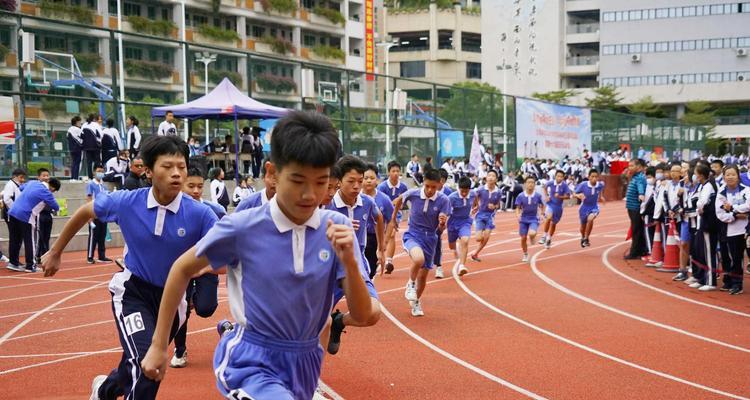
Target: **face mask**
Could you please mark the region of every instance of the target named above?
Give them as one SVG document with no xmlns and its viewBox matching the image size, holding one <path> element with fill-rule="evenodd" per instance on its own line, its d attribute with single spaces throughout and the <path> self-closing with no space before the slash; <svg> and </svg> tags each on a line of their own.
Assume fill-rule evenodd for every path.
<svg viewBox="0 0 750 400">
<path fill-rule="evenodd" d="M 697 182 L 698 180 L 698 176 L 695 174 L 692 175 L 692 180 L 693 182 Z"/>
<path fill-rule="evenodd" d="M 662 173 L 656 173 L 655 176 L 656 180 L 662 180 L 664 178 L 664 174 Z"/>
<path fill-rule="evenodd" d="M 647 183 L 652 185 L 653 184 L 655 183 L 655 179 L 653 178 L 648 178 L 647 181 Z"/>
<path fill-rule="evenodd" d="M 95 176 L 97 177 L 95 178 L 99 180 L 103 179 L 104 175 L 104 173 L 98 172 L 97 172 Z"/>
</svg>

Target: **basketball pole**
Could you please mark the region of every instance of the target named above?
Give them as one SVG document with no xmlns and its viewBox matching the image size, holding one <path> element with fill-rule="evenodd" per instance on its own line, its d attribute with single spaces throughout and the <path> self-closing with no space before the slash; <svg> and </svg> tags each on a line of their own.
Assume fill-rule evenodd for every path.
<svg viewBox="0 0 750 400">
<path fill-rule="evenodd" d="M 118 35 L 118 50 L 119 64 L 118 68 L 119 78 L 119 94 L 120 106 L 119 104 L 120 112 L 120 124 L 121 132 L 125 132 L 125 90 L 124 67 L 124 61 L 122 37 L 122 25 L 121 0 L 117 0 L 117 17 Z M 127 137 L 125 143 L 128 143 L 129 137 Z"/>
</svg>

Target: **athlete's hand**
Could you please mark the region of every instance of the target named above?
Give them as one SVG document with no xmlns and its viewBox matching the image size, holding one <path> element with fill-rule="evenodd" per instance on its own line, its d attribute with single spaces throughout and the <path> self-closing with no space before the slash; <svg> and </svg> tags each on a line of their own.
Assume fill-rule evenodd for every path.
<svg viewBox="0 0 750 400">
<path fill-rule="evenodd" d="M 61 262 L 61 254 L 49 249 L 41 258 L 41 266 L 44 271 L 44 276 L 49 277 L 54 276 L 57 271 L 59 270 L 59 266 Z"/>
<path fill-rule="evenodd" d="M 442 231 L 445 227 L 447 220 L 447 215 L 441 213 L 438 218 L 439 222 L 439 224 L 438 228 Z"/>
<path fill-rule="evenodd" d="M 351 219 L 352 225 L 355 231 L 358 231 L 360 226 L 360 222 L 361 221 L 352 219 L 352 221 Z"/>
<path fill-rule="evenodd" d="M 144 373 L 148 378 L 158 382 L 163 379 L 167 369 L 167 364 L 169 356 L 166 348 L 164 349 L 160 349 L 152 345 L 141 363 L 141 367 Z"/>
<path fill-rule="evenodd" d="M 339 224 L 334 224 L 332 220 L 328 220 L 327 230 L 326 233 L 327 237 L 335 251 L 338 258 L 343 261 L 348 260 L 355 260 L 353 247 L 354 241 L 354 232 L 352 228 L 347 225 Z"/>
<path fill-rule="evenodd" d="M 492 203 L 489 203 L 487 206 L 489 210 L 493 210 L 497 207 Z"/>
</svg>

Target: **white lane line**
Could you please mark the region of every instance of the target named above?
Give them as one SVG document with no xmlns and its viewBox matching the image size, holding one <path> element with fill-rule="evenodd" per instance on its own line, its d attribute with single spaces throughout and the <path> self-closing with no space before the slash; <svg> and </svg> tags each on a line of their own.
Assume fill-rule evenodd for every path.
<svg viewBox="0 0 750 400">
<path fill-rule="evenodd" d="M 52 333 L 60 332 L 82 328 L 114 322 L 111 320 L 106 320 L 104 321 L 99 321 L 78 325 L 61 328 L 45 331 L 41 331 L 30 334 L 18 336 L 15 336 L 6 340 L 7 342 L 33 337 L 44 335 Z"/>
<path fill-rule="evenodd" d="M 332 399 L 335 400 L 344 400 L 344 398 L 335 391 L 328 385 L 324 383 L 320 378 L 318 381 L 318 385 L 321 390 Z"/>
<path fill-rule="evenodd" d="M 79 308 L 106 303 L 110 303 L 112 300 L 104 300 L 102 301 L 94 302 L 71 306 L 61 307 L 55 308 L 47 311 L 50 313 L 53 313 L 57 311 Z M 3 315 L 0 316 L 0 319 L 8 318 L 26 315 L 33 314 L 38 311 L 31 311 L 27 312 L 22 312 L 13 314 Z"/>
<path fill-rule="evenodd" d="M 26 358 L 43 357 L 55 357 L 77 355 L 88 355 L 101 352 L 102 351 L 95 351 L 93 352 L 74 352 L 58 353 L 36 354 L 29 354 L 7 355 L 0 355 L 0 359 Z M 109 351 L 111 352 L 115 352 L 118 350 L 116 349 Z"/>
<path fill-rule="evenodd" d="M 21 300 L 51 296 L 59 294 L 62 294 L 74 292 L 79 292 L 81 289 L 70 289 L 66 290 L 41 294 L 35 295 L 23 296 L 4 299 L 0 299 L 0 303 Z M 104 284 L 106 284 L 110 281 L 109 280 L 101 281 L 92 286 L 98 286 Z"/>
<path fill-rule="evenodd" d="M 486 307 L 495 312 L 518 323 L 531 329 L 578 348 L 607 359 L 666 379 L 667 379 L 706 391 L 716 394 L 740 400 L 750 400 L 750 398 L 744 397 L 700 384 L 634 363 L 603 352 L 567 338 L 559 335 L 522 319 L 499 308 L 488 302 L 472 291 L 459 279 L 454 274 L 454 280 L 467 294 Z M 533 263 L 541 252 L 536 252 L 532 258 Z M 577 251 L 584 252 L 592 248 Z"/>
<path fill-rule="evenodd" d="M 647 324 L 679 334 L 716 345 L 743 352 L 750 353 L 750 349 L 730 344 L 675 327 L 671 325 L 655 321 L 623 310 L 603 303 L 574 291 L 558 283 L 543 273 L 538 269 L 536 260 L 532 258 L 531 269 L 536 276 L 547 284 L 567 295 L 575 298 L 600 308 L 643 323 Z M 540 253 L 546 251 L 542 250 Z"/>
<path fill-rule="evenodd" d="M 20 284 L 13 285 L 7 286 L 0 286 L 0 290 L 3 289 L 15 288 L 45 284 L 61 282 L 93 282 L 97 283 L 101 281 L 95 281 L 85 280 L 83 279 L 105 276 L 110 276 L 114 274 L 111 272 L 107 273 L 93 275 L 83 276 L 75 278 L 62 279 L 50 278 L 28 278 L 26 279 L 38 280 L 42 282 L 36 282 Z"/>
<path fill-rule="evenodd" d="M 533 399 L 545 399 L 545 398 L 530 391 L 498 377 L 459 358 L 428 341 L 408 328 L 390 313 L 386 307 L 381 302 L 381 312 L 388 318 L 400 329 L 415 340 L 433 351 L 473 372 L 499 384 Z"/>
<path fill-rule="evenodd" d="M 750 318 L 750 314 L 712 304 L 703 302 L 676 294 L 666 290 L 653 286 L 627 275 L 616 268 L 610 263 L 608 259 L 610 251 L 622 244 L 628 242 L 624 242 L 613 245 L 602 254 L 602 262 L 609 270 L 634 283 L 649 289 L 673 298 L 701 306 L 728 313 L 744 317 Z"/>
</svg>

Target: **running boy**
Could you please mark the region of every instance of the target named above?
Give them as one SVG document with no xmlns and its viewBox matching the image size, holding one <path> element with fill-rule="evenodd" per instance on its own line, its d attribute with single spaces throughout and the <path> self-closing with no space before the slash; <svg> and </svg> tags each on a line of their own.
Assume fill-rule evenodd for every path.
<svg viewBox="0 0 750 400">
<path fill-rule="evenodd" d="M 442 236 L 443 230 L 438 228 L 437 234 L 438 238 L 434 255 L 435 275 L 435 279 L 442 279 L 444 275 L 442 267 Z M 450 196 L 453 192 L 450 187 L 445 185 L 448 179 L 449 175 L 447 170 L 441 168 L 439 169 L 440 177 L 440 183 L 438 189 L 438 191 L 443 193 L 446 196 Z"/>
<path fill-rule="evenodd" d="M 334 287 L 340 285 L 344 290 L 351 315 L 355 321 L 364 322 L 371 318 L 372 305 L 363 274 L 361 255 L 356 237 L 347 218 L 338 213 L 317 208 L 327 189 L 330 171 L 340 146 L 335 129 L 327 118 L 319 114 L 292 111 L 277 122 L 271 141 L 271 162 L 267 166 L 267 174 L 277 182 L 276 195 L 266 204 L 251 212 L 238 212 L 224 218 L 195 246 L 187 251 L 175 262 L 166 284 L 152 344 L 142 364 L 145 375 L 158 381 L 163 379 L 168 359 L 167 349 L 172 315 L 178 307 L 190 278 L 207 266 L 217 270 L 227 265 L 228 288 L 232 314 L 238 323 L 223 335 L 215 352 L 214 363 L 217 386 L 223 396 L 240 399 L 310 399 L 318 383 L 323 352 L 319 342 L 319 335 L 331 312 Z"/>
<path fill-rule="evenodd" d="M 479 254 L 488 242 L 491 232 L 495 228 L 494 223 L 495 212 L 500 208 L 503 192 L 497 186 L 497 182 L 498 176 L 496 171 L 491 170 L 487 172 L 486 180 L 486 184 L 475 191 L 478 202 L 478 211 L 474 220 L 476 240 L 480 245 L 471 255 L 472 260 L 477 261 L 481 261 Z"/>
<path fill-rule="evenodd" d="M 517 196 L 515 204 L 517 209 L 516 213 L 519 223 L 519 234 L 521 238 L 521 246 L 523 253 L 523 262 L 528 262 L 528 243 L 534 243 L 539 223 L 538 214 L 539 210 L 543 207 L 543 199 L 541 194 L 535 192 L 536 179 L 532 176 L 528 176 L 525 180 L 525 190 Z M 530 240 L 527 244 L 527 236 Z"/>
<path fill-rule="evenodd" d="M 378 190 L 386 194 L 393 202 L 408 190 L 407 185 L 400 181 L 401 165 L 396 161 L 392 161 L 387 164 L 388 172 L 388 179 L 384 182 L 378 185 Z M 385 274 L 389 274 L 394 270 L 393 259 L 395 251 L 395 234 L 398 230 L 398 226 L 401 221 L 401 215 L 400 211 L 396 215 L 396 219 L 392 221 L 394 229 L 387 231 L 386 236 L 385 269 Z"/>
<path fill-rule="evenodd" d="M 422 188 L 415 188 L 406 192 L 394 201 L 394 215 L 388 229 L 391 233 L 395 228 L 397 221 L 396 215 L 400 210 L 404 203 L 410 203 L 410 212 L 408 229 L 403 236 L 404 247 L 413 262 L 410 271 L 410 278 L 406 284 L 405 297 L 410 303 L 412 316 L 423 316 L 420 299 L 425 289 L 427 276 L 432 267 L 437 238 L 436 230 L 445 228 L 450 211 L 450 206 L 447 196 L 437 190 L 440 182 L 440 174 L 436 169 L 425 170 Z"/>
<path fill-rule="evenodd" d="M 377 190 L 378 180 L 377 168 L 374 164 L 368 163 L 364 174 L 363 187 L 363 193 L 373 198 L 386 224 L 390 223 L 393 212 L 393 205 L 390 198 L 383 192 Z M 367 229 L 367 244 L 365 248 L 365 256 L 370 266 L 370 279 L 374 278 L 377 268 L 377 262 L 378 258 L 377 251 L 377 241 L 375 229 L 375 221 L 371 220 L 368 224 Z M 381 276 L 384 271 L 382 263 L 380 267 Z M 383 240 L 385 243 L 385 236 Z"/>
<path fill-rule="evenodd" d="M 552 238 L 555 232 L 556 227 L 563 215 L 563 201 L 571 197 L 570 189 L 565 180 L 565 172 L 561 170 L 556 170 L 554 181 L 549 182 L 544 186 L 545 196 L 548 200 L 544 218 L 543 235 L 539 244 L 544 244 L 546 249 L 551 248 Z"/>
<path fill-rule="evenodd" d="M 471 190 L 471 180 L 467 177 L 461 177 L 458 183 L 458 191 L 453 193 L 449 197 L 449 201 L 451 208 L 451 216 L 448 220 L 447 224 L 449 248 L 455 252 L 458 263 L 458 272 L 459 276 L 465 275 L 468 271 L 465 266 L 467 258 L 469 240 L 471 235 L 472 219 L 472 211 L 476 209 L 478 202 L 477 197 L 475 192 Z M 456 241 L 460 241 L 460 247 L 456 247 Z"/>
<path fill-rule="evenodd" d="M 595 220 L 599 214 L 598 202 L 600 197 L 604 200 L 603 194 L 604 186 L 604 182 L 598 182 L 599 175 L 597 170 L 592 168 L 589 172 L 587 182 L 583 182 L 579 184 L 575 191 L 575 197 L 582 201 L 579 208 L 579 212 L 581 240 L 581 247 L 586 247 L 590 246 L 590 236 Z"/>
<path fill-rule="evenodd" d="M 176 136 L 153 136 L 144 140 L 140 154 L 154 186 L 131 191 L 122 191 L 100 196 L 78 209 L 64 227 L 58 239 L 42 260 L 45 276 L 52 276 L 58 271 L 65 246 L 88 221 L 95 218 L 118 223 L 128 247 L 125 257 L 126 269 L 114 275 L 108 286 L 112 295 L 112 307 L 123 352 L 119 366 L 108 376 L 100 375 L 93 380 L 91 398 L 111 400 L 123 395 L 127 399 L 155 399 L 160 383 L 147 377 L 141 369 L 141 361 L 151 342 L 157 318 L 164 285 L 173 262 L 205 235 L 217 219 L 208 207 L 196 202 L 181 192 L 185 180 L 189 151 L 184 141 Z M 184 320 L 186 304 L 184 300 L 186 281 L 177 297 L 174 309 L 162 318 L 167 323 L 167 333 L 170 340 Z M 176 303 L 181 303 L 178 313 Z"/>
<path fill-rule="evenodd" d="M 112 262 L 112 260 L 106 257 L 106 241 L 107 223 L 95 218 L 89 223 L 88 238 L 87 261 L 90 265 L 95 263 L 94 256 L 95 251 L 98 249 L 98 261 L 105 263 Z M 109 192 L 104 185 L 102 180 L 104 176 L 104 170 L 101 164 L 95 165 L 94 178 L 88 182 L 86 188 L 87 202 L 93 202 L 99 196 L 105 195 Z"/>
</svg>

